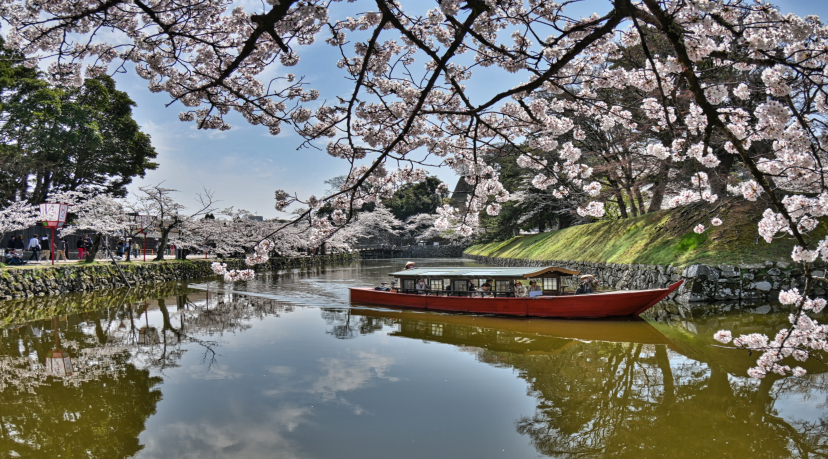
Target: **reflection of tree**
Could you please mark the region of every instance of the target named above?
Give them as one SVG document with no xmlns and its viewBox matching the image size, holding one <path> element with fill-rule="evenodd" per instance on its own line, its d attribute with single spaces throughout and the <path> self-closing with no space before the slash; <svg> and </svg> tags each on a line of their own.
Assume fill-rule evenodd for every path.
<svg viewBox="0 0 828 459">
<path fill-rule="evenodd" d="M 517 421 L 517 431 L 528 436 L 541 454 L 558 457 L 651 457 L 666 451 L 676 451 L 678 456 L 697 457 L 702 450 L 727 452 L 735 457 L 758 455 L 768 457 L 825 456 L 828 452 L 826 423 L 787 422 L 774 411 L 773 378 L 767 378 L 756 385 L 746 377 L 733 378 L 721 368 L 690 360 L 671 367 L 665 358 L 668 353 L 665 346 L 604 343 L 580 343 L 555 356 L 491 355 L 486 351 L 479 353 L 482 361 L 494 360 L 499 364 L 507 363 L 517 369 L 528 382 L 538 402 L 536 412 Z"/>
<path fill-rule="evenodd" d="M 535 322 L 471 317 L 397 313 L 396 328 L 390 335 L 452 344 L 475 354 L 480 361 L 500 367 L 512 368 L 528 383 L 531 394 L 537 399 L 535 413 L 516 420 L 516 431 L 527 436 L 540 454 L 553 457 L 659 457 L 668 451 L 678 457 L 828 457 L 828 421 L 787 420 L 778 414 L 775 404 L 780 397 L 825 392 L 828 380 L 818 367 L 809 368 L 810 376 L 802 379 L 768 377 L 758 383 L 744 374 L 751 362 L 743 355 L 710 346 L 708 342 L 677 327 L 668 327 L 673 333 L 656 323 L 662 341 L 624 342 L 603 342 L 594 336 L 606 332 L 608 324 L 595 322 L 595 328 L 569 320 L 560 330 L 564 333 L 545 333 L 541 328 L 530 328 Z M 713 336 L 709 328 L 767 328 L 776 326 L 772 319 L 755 320 L 737 327 L 733 322 L 722 326 L 723 318 L 719 317 L 710 323 L 703 320 L 694 323 L 700 336 Z M 341 311 L 328 311 L 335 330 L 348 327 L 355 332 L 358 321 Z M 626 323 L 642 338 L 655 329 L 649 323 Z M 369 315 L 381 313 L 358 312 Z"/>
<path fill-rule="evenodd" d="M 64 338 L 77 338 L 76 359 L 80 366 L 101 367 L 100 371 L 87 373 L 83 378 L 69 381 L 43 376 L 41 372 L 30 370 L 15 374 L 20 380 L 14 381 L 0 393 L 0 450 L 23 457 L 36 455 L 43 457 L 130 457 L 141 449 L 137 438 L 149 416 L 155 413 L 155 406 L 161 398 L 161 392 L 154 387 L 161 383 L 161 378 L 150 376 L 148 369 L 139 369 L 128 362 L 129 355 L 125 352 L 117 352 L 107 355 L 104 363 L 102 353 L 88 352 L 93 349 L 77 330 L 66 330 Z M 30 326 L 4 332 L 0 351 L 6 359 L 29 359 L 35 368 L 42 363 L 42 357 L 52 344 L 50 334 L 45 332 L 36 337 Z"/>
<path fill-rule="evenodd" d="M 190 293 L 194 291 L 177 282 L 169 282 L 160 284 L 140 285 L 130 289 L 124 288 L 112 290 L 96 290 L 78 293 L 68 293 L 50 296 L 38 296 L 4 301 L 0 302 L 0 316 L 4 325 L 16 324 L 54 317 L 54 316 L 102 310 L 116 305 L 137 303 L 149 298 L 168 297 Z M 31 274 L 17 274 L 22 277 Z M 28 280 L 33 283 L 33 278 Z"/>
<path fill-rule="evenodd" d="M 353 316 L 350 308 L 346 309 L 322 309 L 321 314 L 326 323 L 330 327 L 326 332 L 339 339 L 350 339 L 362 335 L 370 334 L 382 329 L 393 324 L 393 319 L 387 318 L 366 316 L 362 315 L 357 316 Z"/>
<path fill-rule="evenodd" d="M 138 437 L 162 396 L 156 387 L 163 379 L 150 376 L 150 371 L 176 367 L 187 349 L 203 349 L 205 362 L 215 363 L 220 337 L 226 333 L 235 333 L 248 329 L 251 322 L 292 310 L 291 306 L 273 300 L 232 294 L 205 294 L 165 283 L 162 288 L 111 292 L 87 297 L 68 297 L 69 307 L 46 301 L 44 311 L 93 310 L 52 320 L 31 321 L 22 325 L 5 327 L 0 342 L 0 450 L 25 457 L 35 454 L 44 457 L 129 457 L 141 450 Z M 70 351 L 76 373 L 59 379 L 44 372 L 45 355 L 55 344 L 53 336 L 56 330 L 62 347 Z M 156 310 L 161 313 L 151 319 L 149 314 Z"/>
</svg>

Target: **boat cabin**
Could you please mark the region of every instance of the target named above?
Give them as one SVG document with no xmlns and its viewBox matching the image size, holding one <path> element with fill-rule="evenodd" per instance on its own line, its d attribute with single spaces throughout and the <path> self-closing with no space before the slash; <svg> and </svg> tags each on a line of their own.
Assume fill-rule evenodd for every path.
<svg viewBox="0 0 828 459">
<path fill-rule="evenodd" d="M 560 295 L 567 294 L 560 278 L 578 275 L 579 271 L 556 267 L 529 267 L 515 268 L 481 267 L 472 268 L 460 267 L 434 267 L 409 269 L 389 274 L 395 278 L 395 290 L 399 293 L 462 296 L 476 296 L 515 297 L 515 282 L 520 280 L 526 291 L 526 296 L 530 296 L 529 289 L 529 281 L 536 281 L 542 290 L 542 295 Z M 416 285 L 420 279 L 425 281 L 426 289 L 417 289 Z M 490 286 L 489 291 L 483 288 L 487 282 Z M 531 296 L 538 295 L 534 292 Z"/>
</svg>

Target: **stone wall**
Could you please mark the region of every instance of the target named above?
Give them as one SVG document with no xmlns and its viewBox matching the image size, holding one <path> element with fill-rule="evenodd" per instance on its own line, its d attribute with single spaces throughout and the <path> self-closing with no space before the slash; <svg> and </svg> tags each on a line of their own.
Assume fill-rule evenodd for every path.
<svg viewBox="0 0 828 459">
<path fill-rule="evenodd" d="M 127 286 L 118 271 L 112 264 L 95 264 L 93 265 L 59 265 L 43 269 L 32 269 L 12 268 L 0 270 L 0 299 L 14 299 L 35 296 L 57 295 L 72 292 L 86 292 Z M 209 266 L 214 260 L 210 260 L 187 260 L 140 264 L 124 263 L 119 264 L 125 276 L 133 286 L 178 280 L 194 279 L 215 276 Z M 306 257 L 272 258 L 267 263 L 254 267 L 257 271 L 322 265 L 358 259 L 358 254 L 332 254 L 320 256 Z M 239 259 L 221 260 L 227 264 L 228 269 L 248 269 L 243 260 Z"/>
<path fill-rule="evenodd" d="M 797 267 L 785 262 L 738 265 L 721 265 L 715 266 L 696 264 L 687 266 L 598 263 L 551 260 L 532 260 L 464 255 L 481 263 L 499 266 L 557 266 L 580 271 L 583 274 L 594 274 L 602 285 L 606 285 L 613 289 L 643 289 L 662 288 L 683 279 L 685 283 L 668 298 L 682 302 L 693 302 L 723 300 L 758 300 L 775 299 L 780 289 L 803 288 L 805 281 L 802 271 Z M 818 284 L 814 294 L 821 296 L 826 294 L 824 289 Z M 814 271 L 814 276 L 824 276 L 824 271 Z M 567 281 L 573 288 L 576 281 L 573 277 Z"/>
</svg>

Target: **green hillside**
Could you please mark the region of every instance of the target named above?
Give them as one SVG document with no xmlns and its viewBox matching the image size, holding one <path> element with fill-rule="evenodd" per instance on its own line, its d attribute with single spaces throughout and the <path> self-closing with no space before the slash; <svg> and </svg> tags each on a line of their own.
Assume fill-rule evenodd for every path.
<svg viewBox="0 0 828 459">
<path fill-rule="evenodd" d="M 465 254 L 536 260 L 560 260 L 636 264 L 663 264 L 686 265 L 695 263 L 716 264 L 741 264 L 768 261 L 789 261 L 794 242 L 790 237 L 768 245 L 758 234 L 757 224 L 764 209 L 745 201 L 712 211 L 700 205 L 678 208 L 633 218 L 576 226 L 557 231 L 513 238 L 507 241 L 474 245 L 466 250 Z M 814 241 L 821 239 L 828 233 L 828 226 L 824 220 L 809 236 Z M 702 234 L 697 234 L 692 230 L 699 222 L 709 228 Z M 710 225 L 710 219 L 717 216 L 725 222 L 717 228 Z"/>
</svg>

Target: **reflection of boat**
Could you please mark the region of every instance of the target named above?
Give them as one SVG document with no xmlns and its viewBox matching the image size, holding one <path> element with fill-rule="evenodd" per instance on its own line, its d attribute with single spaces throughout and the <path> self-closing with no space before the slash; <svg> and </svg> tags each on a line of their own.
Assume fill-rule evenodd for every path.
<svg viewBox="0 0 828 459">
<path fill-rule="evenodd" d="M 457 345 L 483 347 L 493 350 L 504 350 L 526 354 L 544 354 L 557 353 L 579 341 L 626 342 L 644 344 L 672 344 L 665 336 L 647 322 L 637 317 L 599 320 L 560 320 L 475 316 L 420 313 L 411 311 L 394 311 L 365 308 L 355 305 L 351 310 L 351 315 L 391 319 L 399 323 L 400 329 L 392 335 Z"/>
<path fill-rule="evenodd" d="M 572 318 L 594 318 L 632 316 L 640 314 L 662 300 L 679 287 L 683 281 L 679 281 L 664 289 L 618 291 L 576 295 L 565 293 L 561 277 L 576 275 L 580 272 L 554 267 L 534 268 L 442 268 L 412 269 L 391 274 L 400 280 L 399 288 L 389 291 L 383 291 L 367 288 L 350 288 L 350 301 L 366 304 L 445 311 L 521 316 Z M 524 279 L 537 282 L 542 288 L 540 295 L 532 298 L 514 296 L 513 290 L 515 279 Z M 470 291 L 465 287 L 476 282 L 479 286 L 490 284 L 492 289 Z M 424 279 L 429 289 L 417 289 L 415 282 Z"/>
</svg>

